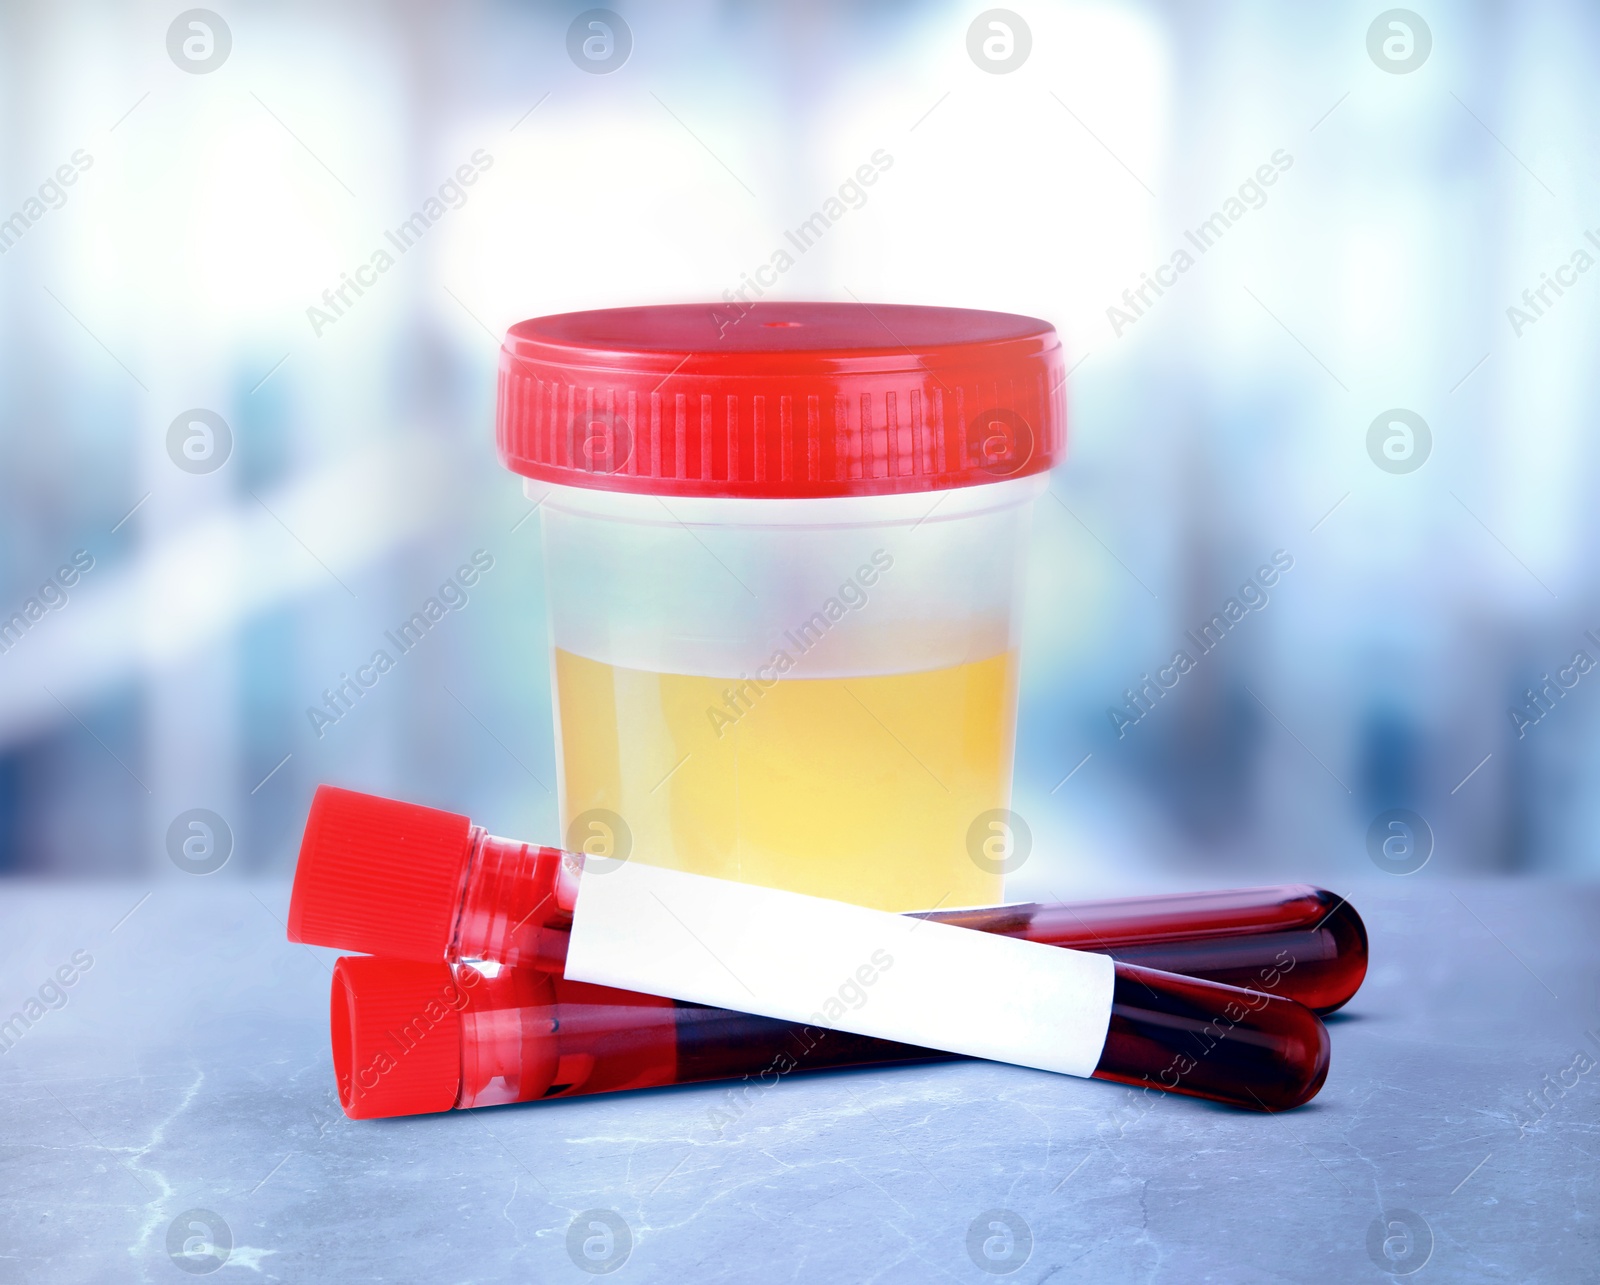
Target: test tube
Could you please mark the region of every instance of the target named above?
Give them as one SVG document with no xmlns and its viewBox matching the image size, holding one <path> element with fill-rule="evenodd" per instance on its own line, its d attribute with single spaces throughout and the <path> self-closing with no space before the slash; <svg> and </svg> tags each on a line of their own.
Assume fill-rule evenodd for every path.
<svg viewBox="0 0 1600 1285">
<path fill-rule="evenodd" d="M 340 1104 L 351 1118 L 368 1119 L 716 1080 L 741 1081 L 716 1110 L 737 1118 L 751 1095 L 791 1074 L 844 1067 L 952 1060 L 953 1055 L 899 1043 L 581 983 L 538 968 L 501 968 L 488 973 L 475 966 L 355 955 L 336 961 L 329 1017 Z M 1118 963 L 1109 1029 L 1095 1078 L 1214 1100 L 1249 1109 L 1277 1111 L 1298 1106 L 1317 1094 L 1328 1072 L 1329 1044 L 1322 1022 L 1299 1002 L 1275 996 Z"/>
<path fill-rule="evenodd" d="M 288 918 L 290 940 L 423 962 L 474 960 L 561 972 L 578 879 L 574 862 L 559 850 L 492 836 L 463 816 L 323 785 L 317 791 L 306 826 Z M 1109 955 L 1121 962 L 1278 995 L 1327 1014 L 1347 1002 L 1363 981 L 1368 961 L 1367 935 L 1359 915 L 1342 897 L 1304 885 L 1051 905 L 1030 904 L 919 913 L 938 922 Z"/>
</svg>

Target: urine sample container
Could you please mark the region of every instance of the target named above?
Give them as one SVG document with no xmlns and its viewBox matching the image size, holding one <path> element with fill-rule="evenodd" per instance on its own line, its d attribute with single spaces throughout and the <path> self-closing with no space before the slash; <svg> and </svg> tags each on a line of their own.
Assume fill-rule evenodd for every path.
<svg viewBox="0 0 1600 1285">
<path fill-rule="evenodd" d="M 1065 440 L 1062 347 L 1048 322 L 1003 313 L 873 304 L 759 303 L 735 316 L 706 305 L 630 308 L 542 317 L 511 327 L 501 353 L 497 433 L 500 453 L 538 507 L 543 537 L 562 834 L 567 848 L 893 910 L 992 904 L 1001 900 L 1017 704 L 1019 615 L 1031 509 Z"/>
</svg>

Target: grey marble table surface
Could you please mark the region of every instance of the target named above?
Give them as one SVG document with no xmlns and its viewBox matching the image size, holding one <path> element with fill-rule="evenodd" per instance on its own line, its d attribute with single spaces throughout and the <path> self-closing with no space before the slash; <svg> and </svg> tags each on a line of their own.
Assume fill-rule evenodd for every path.
<svg viewBox="0 0 1600 1285">
<path fill-rule="evenodd" d="M 1212 1281 L 1563 1281 L 1600 1279 L 1600 888 L 1521 882 L 1393 880 L 1345 887 L 1373 934 L 1373 970 L 1347 1014 L 1332 1019 L 1333 1069 L 1318 1100 L 1285 1116 L 1247 1114 L 1170 1096 L 1146 1108 L 1125 1088 L 979 1062 L 788 1076 L 719 1131 L 723 1086 L 696 1086 L 378 1122 L 345 1120 L 334 1095 L 326 1017 L 331 953 L 285 943 L 286 886 L 189 880 L 143 886 L 0 883 L 1 1017 L 44 995 L 39 1017 L 0 1053 L 4 1223 L 0 1282 L 182 1281 L 209 1267 L 218 1281 L 511 1282 L 582 1280 L 626 1251 L 614 1279 L 675 1282 Z"/>
</svg>

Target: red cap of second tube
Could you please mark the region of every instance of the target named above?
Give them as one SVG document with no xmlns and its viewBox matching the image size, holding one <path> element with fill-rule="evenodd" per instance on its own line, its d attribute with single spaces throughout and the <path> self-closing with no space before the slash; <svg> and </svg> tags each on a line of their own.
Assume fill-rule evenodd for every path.
<svg viewBox="0 0 1600 1285">
<path fill-rule="evenodd" d="M 324 785 L 317 789 L 305 829 L 290 902 L 287 926 L 289 940 L 404 958 L 444 958 L 454 932 L 471 845 L 472 823 L 466 816 Z"/>
<path fill-rule="evenodd" d="M 370 1119 L 448 1111 L 457 1103 L 461 1081 L 461 1014 L 469 998 L 447 964 L 356 956 L 339 958 L 335 966 L 330 1005 L 330 1031 L 340 1104 L 351 1119 Z"/>
</svg>

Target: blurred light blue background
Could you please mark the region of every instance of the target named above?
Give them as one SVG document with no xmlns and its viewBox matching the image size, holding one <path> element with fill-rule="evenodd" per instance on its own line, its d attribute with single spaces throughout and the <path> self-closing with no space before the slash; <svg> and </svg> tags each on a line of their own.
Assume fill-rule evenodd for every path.
<svg viewBox="0 0 1600 1285">
<path fill-rule="evenodd" d="M 968 54 L 977 5 L 617 4 L 633 36 L 625 66 L 590 75 L 567 52 L 576 6 L 219 4 L 232 44 L 211 72 L 167 51 L 176 6 L 9 4 L 0 9 L 0 260 L 0 615 L 48 601 L 0 653 L 0 870 L 80 877 L 174 877 L 167 829 L 187 809 L 214 810 L 234 835 L 220 879 L 288 874 L 311 790 L 327 780 L 462 810 L 501 833 L 556 841 L 553 752 L 537 519 L 492 447 L 497 338 L 516 319 L 575 308 L 723 298 L 879 148 L 894 165 L 774 288 L 773 296 L 959 305 L 1031 313 L 1055 322 L 1069 350 L 1070 454 L 1038 508 L 1026 632 L 1016 800 L 1040 847 L 1012 891 L 1063 895 L 1181 875 L 1195 883 L 1371 876 L 1368 828 L 1391 807 L 1424 817 L 1437 844 L 1422 877 L 1494 870 L 1587 875 L 1598 871 L 1600 669 L 1519 729 L 1510 712 L 1583 650 L 1598 660 L 1595 319 L 1600 273 L 1569 267 L 1600 219 L 1594 158 L 1600 13 L 1582 2 L 1426 4 L 1427 58 L 1403 74 L 1368 52 L 1377 5 L 1019 4 L 1032 49 L 1017 70 L 997 75 Z M 494 559 L 464 604 L 320 738 L 305 713 L 478 549 Z M 1279 550 L 1294 560 L 1262 604 L 1121 735 L 1110 715 Z M 438 217 L 332 321 L 311 313 L 432 197 Z M 1396 407 L 1422 418 L 1432 445 L 1391 425 Z"/>
</svg>

